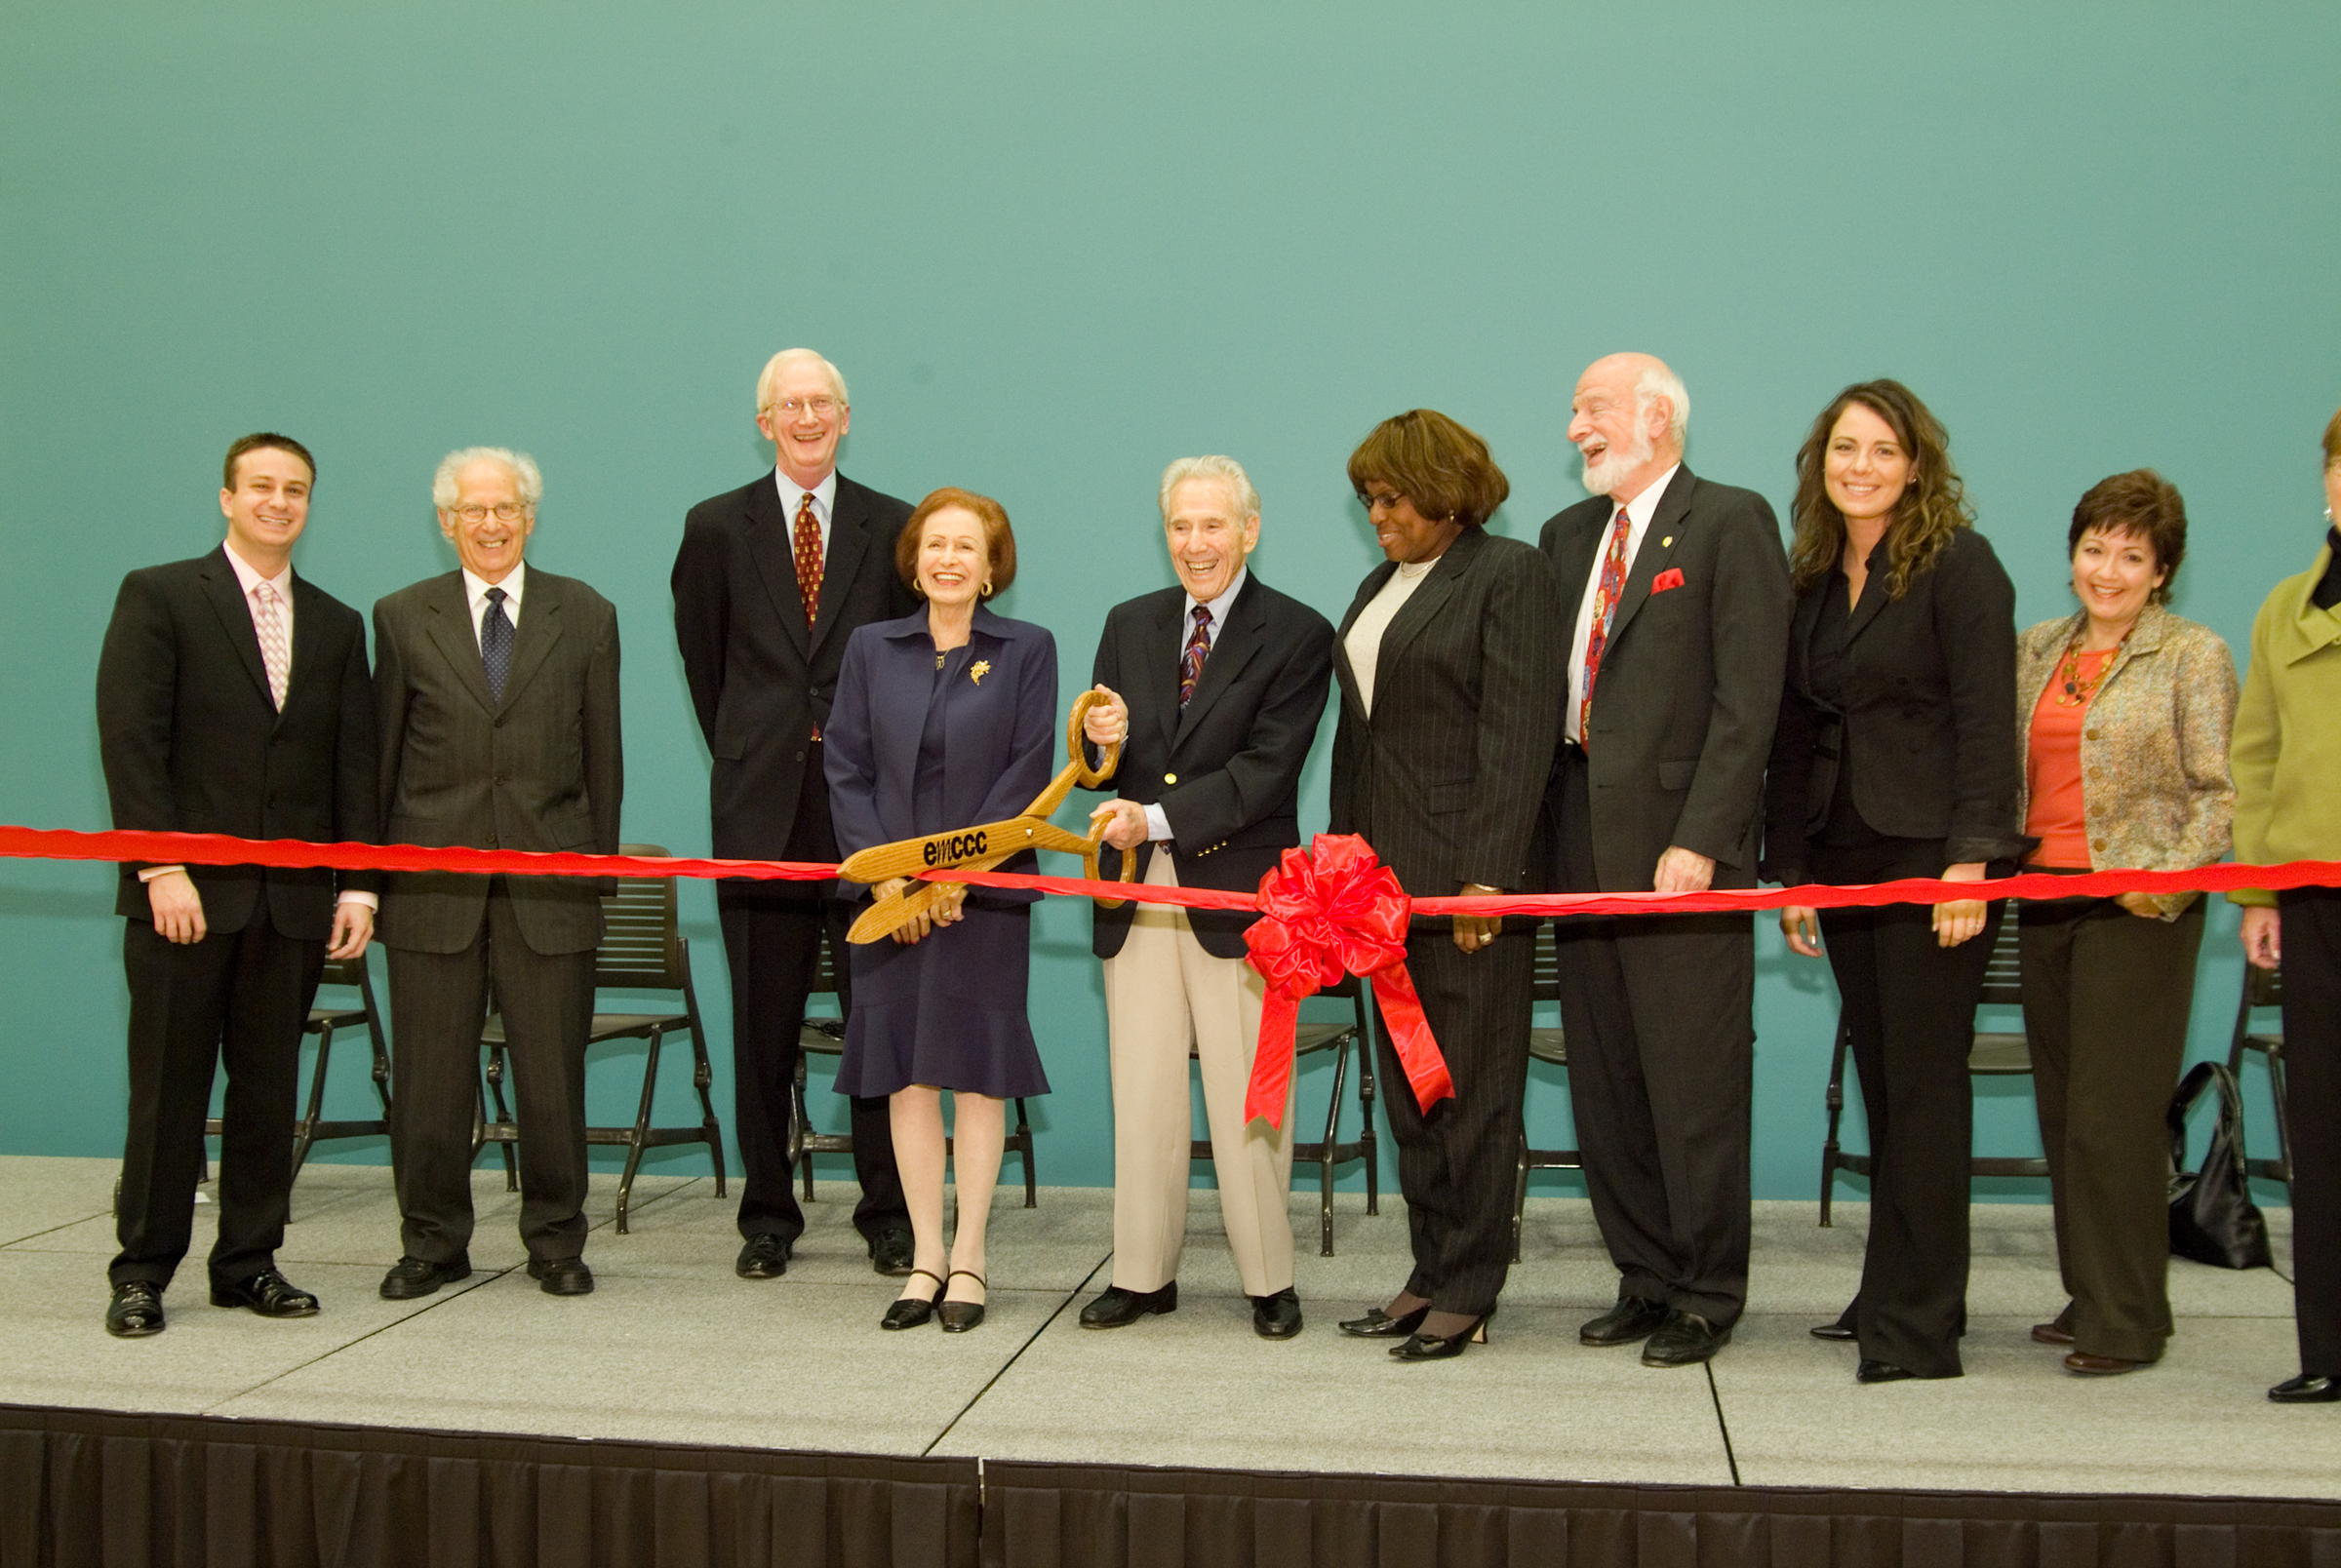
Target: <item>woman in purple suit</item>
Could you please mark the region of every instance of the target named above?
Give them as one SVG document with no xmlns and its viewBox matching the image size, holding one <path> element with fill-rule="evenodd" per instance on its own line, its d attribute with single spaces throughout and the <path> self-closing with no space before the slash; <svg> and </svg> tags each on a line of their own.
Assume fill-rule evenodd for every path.
<svg viewBox="0 0 2341 1568">
<path fill-rule="evenodd" d="M 1053 640 L 1046 628 L 994 615 L 982 603 L 1013 581 L 1016 554 L 1008 517 L 998 502 L 958 489 L 936 490 L 914 510 L 896 543 L 896 569 L 928 603 L 920 613 L 856 629 L 848 645 L 824 741 L 834 824 L 841 853 L 1021 814 L 1049 783 L 1055 730 L 1056 666 Z M 893 1141 L 915 1235 L 914 1271 L 880 1326 L 904 1330 L 937 1317 L 946 1333 L 973 1328 L 984 1316 L 986 1222 L 1004 1145 L 1004 1101 L 1049 1091 L 1026 1011 L 1030 910 L 1038 894 L 951 883 L 935 906 L 885 941 L 851 948 L 853 1004 L 836 1082 L 840 1093 L 890 1096 Z M 946 1256 L 942 1221 L 945 1146 L 941 1098 L 953 1093 L 959 1225 Z M 1029 850 L 999 868 L 1012 873 L 1036 869 Z M 875 898 L 906 885 L 896 879 L 867 890 Z"/>
</svg>

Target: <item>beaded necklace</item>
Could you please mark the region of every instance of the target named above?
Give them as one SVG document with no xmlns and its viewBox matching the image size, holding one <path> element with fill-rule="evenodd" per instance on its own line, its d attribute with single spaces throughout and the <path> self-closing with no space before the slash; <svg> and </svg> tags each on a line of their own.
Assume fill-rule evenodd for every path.
<svg viewBox="0 0 2341 1568">
<path fill-rule="evenodd" d="M 2093 674 L 2084 680 L 2080 671 L 2082 656 L 2081 646 L 2086 625 L 2070 639 L 2055 678 L 2059 688 L 2054 700 L 2059 707 L 2078 707 L 2087 703 L 2102 684 L 2128 638 L 2130 631 L 2125 631 L 2122 640 L 2105 657 Z"/>
</svg>

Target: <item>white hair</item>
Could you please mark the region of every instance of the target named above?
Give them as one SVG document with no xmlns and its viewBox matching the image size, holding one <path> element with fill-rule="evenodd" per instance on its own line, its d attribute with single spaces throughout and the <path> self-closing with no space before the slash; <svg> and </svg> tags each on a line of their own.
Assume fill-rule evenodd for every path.
<svg viewBox="0 0 2341 1568">
<path fill-rule="evenodd" d="M 1225 455 L 1203 455 L 1176 459 L 1165 469 L 1158 490 L 1158 504 L 1166 524 L 1170 521 L 1174 491 L 1179 485 L 1193 479 L 1210 479 L 1225 484 L 1237 519 L 1257 518 L 1260 506 L 1258 493 L 1241 464 Z"/>
<path fill-rule="evenodd" d="M 831 384 L 838 402 L 850 407 L 850 397 L 842 374 L 834 365 L 816 351 L 802 346 L 781 350 L 770 359 L 759 375 L 757 383 L 757 412 L 761 416 L 774 405 L 774 388 L 781 376 L 792 367 L 808 364 L 819 367 Z"/>
<path fill-rule="evenodd" d="M 1638 421 L 1655 396 L 1667 398 L 1670 407 L 1669 435 L 1678 447 L 1685 442 L 1689 412 L 1689 399 L 1683 382 L 1664 363 L 1653 359 L 1639 374 L 1634 385 Z"/>
<path fill-rule="evenodd" d="M 513 476 L 523 501 L 533 508 L 540 501 L 543 489 L 540 471 L 532 456 L 508 449 L 492 447 L 472 447 L 451 452 L 439 464 L 432 481 L 432 500 L 437 509 L 454 508 L 458 498 L 457 478 L 461 471 L 475 464 L 491 462 L 501 465 Z"/>
</svg>

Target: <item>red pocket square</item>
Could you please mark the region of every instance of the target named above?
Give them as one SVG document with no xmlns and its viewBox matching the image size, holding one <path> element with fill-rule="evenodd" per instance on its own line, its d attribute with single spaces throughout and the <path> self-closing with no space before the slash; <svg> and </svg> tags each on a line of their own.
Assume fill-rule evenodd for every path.
<svg viewBox="0 0 2341 1568">
<path fill-rule="evenodd" d="M 1684 586 L 1685 580 L 1683 570 L 1671 568 L 1655 575 L 1649 592 L 1655 594 Z"/>
</svg>

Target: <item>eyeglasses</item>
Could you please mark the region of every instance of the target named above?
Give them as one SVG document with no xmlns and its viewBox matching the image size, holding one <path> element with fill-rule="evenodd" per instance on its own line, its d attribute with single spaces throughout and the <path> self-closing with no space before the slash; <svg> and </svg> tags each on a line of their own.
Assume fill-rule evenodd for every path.
<svg viewBox="0 0 2341 1568">
<path fill-rule="evenodd" d="M 491 507 L 478 504 L 461 505 L 450 509 L 467 524 L 477 525 L 486 520 L 491 513 L 500 522 L 510 523 L 520 521 L 529 510 L 526 502 L 505 502 Z"/>
<path fill-rule="evenodd" d="M 777 412 L 792 417 L 808 410 L 817 415 L 825 417 L 833 413 L 839 406 L 839 400 L 830 395 L 820 395 L 806 399 L 786 399 L 768 406 L 768 412 Z"/>
<path fill-rule="evenodd" d="M 1357 500 L 1370 513 L 1376 509 L 1393 510 L 1407 499 L 1403 492 L 1388 491 L 1369 492 L 1361 490 L 1356 493 Z"/>
</svg>

